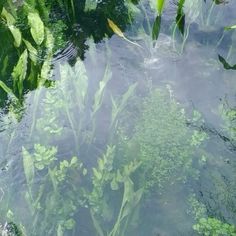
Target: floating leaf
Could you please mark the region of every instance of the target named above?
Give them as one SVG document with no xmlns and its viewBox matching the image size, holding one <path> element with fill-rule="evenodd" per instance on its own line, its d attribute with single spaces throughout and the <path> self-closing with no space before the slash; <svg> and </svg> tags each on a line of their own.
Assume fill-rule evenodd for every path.
<svg viewBox="0 0 236 236">
<path fill-rule="evenodd" d="M 34 40 L 37 45 L 41 45 L 44 39 L 44 25 L 38 13 L 36 12 L 32 12 L 28 14 L 28 22 L 30 27 L 31 27 L 30 31 L 32 36 Z"/>
</svg>

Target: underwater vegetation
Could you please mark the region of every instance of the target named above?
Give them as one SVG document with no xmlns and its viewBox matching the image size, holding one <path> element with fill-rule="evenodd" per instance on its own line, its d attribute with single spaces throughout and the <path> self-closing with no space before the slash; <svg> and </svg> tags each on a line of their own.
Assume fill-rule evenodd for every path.
<svg viewBox="0 0 236 236">
<path fill-rule="evenodd" d="M 203 0 L 139 0 L 116 0 L 46 1 L 35 0 L 15 1 L 0 1 L 0 35 L 1 39 L 0 58 L 0 236 L 39 236 L 43 235 L 70 236 L 106 236 L 183 235 L 236 236 L 236 165 L 235 161 L 236 135 L 235 82 L 233 82 L 235 66 L 235 20 L 222 21 L 222 12 L 225 7 L 236 9 L 231 1 Z M 221 86 L 233 92 L 230 101 L 222 98 L 215 92 L 214 106 L 207 99 L 203 102 L 212 106 L 208 113 L 198 107 L 198 100 L 185 102 L 177 90 L 177 86 L 169 77 L 181 77 L 175 80 L 184 86 L 187 77 L 191 77 L 192 87 L 204 80 L 209 80 L 214 89 Z M 196 62 L 194 55 L 182 64 L 177 64 L 189 49 L 209 47 L 216 57 L 207 60 L 203 58 Z M 215 126 L 210 124 L 208 115 L 213 113 L 217 121 Z M 171 68 L 164 67 L 163 60 L 171 62 Z M 218 72 L 222 78 L 213 78 Z M 204 69 L 196 63 L 204 64 Z M 177 74 L 182 68 L 183 74 Z"/>
</svg>

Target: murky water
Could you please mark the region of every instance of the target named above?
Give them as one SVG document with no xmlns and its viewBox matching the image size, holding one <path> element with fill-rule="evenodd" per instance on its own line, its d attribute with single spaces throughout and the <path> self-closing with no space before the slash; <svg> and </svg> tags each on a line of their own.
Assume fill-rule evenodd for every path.
<svg viewBox="0 0 236 236">
<path fill-rule="evenodd" d="M 128 1 L 117 3 L 113 1 L 100 1 L 97 10 L 92 10 L 75 17 L 75 22 L 61 32 L 55 26 L 51 28 L 62 35 L 50 63 L 46 86 L 25 81 L 23 98 L 18 101 L 12 94 L 8 95 L 1 89 L 0 137 L 0 235 L 42 235 L 121 236 L 136 235 L 140 236 L 225 235 L 236 235 L 236 168 L 235 93 L 236 89 L 235 70 L 225 68 L 219 58 L 220 54 L 231 67 L 236 63 L 235 42 L 236 30 L 225 31 L 224 27 L 234 25 L 236 20 L 236 3 L 231 1 L 216 5 L 210 1 L 185 1 L 185 35 L 181 34 L 175 27 L 176 3 L 167 0 L 162 17 L 161 31 L 157 40 L 152 40 L 152 26 L 157 14 L 149 5 L 149 1 L 141 1 L 135 5 Z M 3 69 L 5 51 L 9 51 L 9 65 L 16 65 L 17 61 L 14 57 L 21 52 L 19 47 L 16 55 L 13 47 L 0 50 L 1 64 Z M 122 30 L 131 43 L 114 33 L 107 25 L 107 18 L 111 18 Z M 73 18 L 73 11 L 62 11 L 52 6 L 55 21 L 61 13 L 66 26 L 69 17 L 66 12 Z M 12 76 L 12 71 L 2 70 L 0 80 L 10 87 Z M 35 69 L 33 76 L 38 76 L 41 66 L 31 64 L 31 70 Z M 0 35 L 6 34 L 5 28 L 1 26 Z M 49 54 L 42 52 L 45 62 Z M 75 9 L 80 10 L 80 4 L 76 3 Z"/>
</svg>

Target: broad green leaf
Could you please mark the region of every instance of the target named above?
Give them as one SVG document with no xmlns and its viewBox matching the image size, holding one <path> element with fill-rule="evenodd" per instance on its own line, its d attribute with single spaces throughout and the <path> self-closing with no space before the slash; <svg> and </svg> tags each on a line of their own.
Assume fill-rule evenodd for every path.
<svg viewBox="0 0 236 236">
<path fill-rule="evenodd" d="M 29 52 L 29 56 L 30 58 L 34 63 L 35 65 L 37 62 L 37 56 L 38 52 L 37 52 L 36 48 L 34 48 L 30 42 L 24 39 L 23 40 Z"/>
<path fill-rule="evenodd" d="M 2 17 L 6 19 L 4 20 L 6 20 L 8 25 L 12 25 L 15 24 L 16 21 L 14 17 L 3 7 L 1 14 Z"/>
<path fill-rule="evenodd" d="M 26 48 L 25 50 L 21 55 L 16 66 L 14 68 L 12 74 L 14 85 L 14 90 L 17 87 L 19 95 L 21 98 L 23 91 L 23 81 L 25 80 L 27 71 L 27 65 L 28 53 Z"/>
<path fill-rule="evenodd" d="M 22 148 L 23 162 L 24 172 L 26 179 L 28 185 L 31 185 L 33 181 L 34 177 L 34 164 L 32 156 L 31 156 L 27 150 L 23 147 Z"/>
<path fill-rule="evenodd" d="M 15 47 L 19 47 L 20 46 L 22 41 L 22 37 L 21 33 L 19 29 L 13 25 L 9 25 L 11 26 L 8 26 L 9 30 L 10 30 L 13 37 L 15 41 L 14 42 Z"/>
<path fill-rule="evenodd" d="M 4 8 L 3 9 L 1 15 L 6 21 L 8 27 L 11 32 L 12 35 L 15 41 L 14 40 L 14 44 L 17 48 L 18 47 L 21 45 L 22 37 L 20 30 L 14 25 L 16 21 L 14 17 Z"/>
<path fill-rule="evenodd" d="M 34 40 L 37 45 L 41 45 L 44 39 L 44 25 L 38 13 L 36 12 L 32 12 L 28 14 L 28 21 L 30 28 L 31 26 L 30 31 L 32 36 Z"/>
<path fill-rule="evenodd" d="M 165 0 L 157 0 L 157 11 L 159 16 L 161 16 L 164 8 Z"/>
</svg>

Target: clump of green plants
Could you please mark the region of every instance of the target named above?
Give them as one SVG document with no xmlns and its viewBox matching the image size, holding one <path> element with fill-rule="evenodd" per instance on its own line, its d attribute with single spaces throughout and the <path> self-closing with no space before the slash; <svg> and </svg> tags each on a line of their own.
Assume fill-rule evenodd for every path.
<svg viewBox="0 0 236 236">
<path fill-rule="evenodd" d="M 0 235 L 3 236 L 24 236 L 24 235 L 16 224 L 12 222 L 7 223 L 7 221 L 4 225 L 0 224 Z"/>
<path fill-rule="evenodd" d="M 208 217 L 210 218 L 203 218 L 199 219 L 199 222 L 193 226 L 193 229 L 199 233 L 199 235 L 208 236 L 235 236 L 236 234 L 236 227 L 233 225 L 225 223 L 215 218 L 214 218 Z"/>
<path fill-rule="evenodd" d="M 224 122 L 223 127 L 229 137 L 229 138 L 236 146 L 236 112 L 236 108 L 234 107 L 230 107 L 228 103 L 227 105 L 227 102 L 221 104 L 219 109 L 220 113 L 221 116 Z"/>
<path fill-rule="evenodd" d="M 18 207 L 14 207 L 14 203 L 9 206 L 8 212 L 6 214 L 10 220 L 14 220 L 18 224 L 23 226 L 26 235 L 39 235 L 47 232 L 51 235 L 63 235 L 67 232 L 73 230 L 76 226 L 74 217 L 77 212 L 81 204 L 80 199 L 80 188 L 75 188 L 75 186 L 81 182 L 82 177 L 87 174 L 86 170 L 76 156 L 70 159 L 58 160 L 56 147 L 47 147 L 39 144 L 35 144 L 34 151 L 28 151 L 26 148 L 22 147 L 23 166 L 26 182 L 26 186 L 20 190 L 23 198 L 21 200 L 25 207 L 26 211 L 23 218 L 21 215 L 21 209 Z M 3 196 L 3 202 L 5 199 Z"/>
<path fill-rule="evenodd" d="M 98 167 L 93 168 L 92 181 L 92 191 L 86 194 L 87 201 L 94 227 L 96 229 L 97 235 L 102 236 L 108 235 L 111 236 L 120 236 L 127 235 L 127 231 L 133 219 L 134 213 L 140 203 L 143 193 L 143 188 L 135 189 L 136 187 L 132 179 L 132 174 L 138 170 L 140 163 L 134 161 L 120 168 L 115 168 L 113 161 L 114 161 L 114 155 L 115 147 L 108 146 L 106 153 L 104 154 L 102 158 L 98 159 Z"/>
<path fill-rule="evenodd" d="M 207 137 L 206 132 L 191 129 L 187 124 L 188 119 L 183 108 L 179 105 L 168 90 L 154 90 L 149 97 L 145 98 L 140 110 L 140 118 L 134 128 L 134 136 L 130 139 L 129 144 L 131 147 L 135 147 L 135 152 L 129 154 L 131 158 L 136 158 L 142 162 L 140 174 L 142 179 L 142 184 L 148 189 L 150 189 L 158 187 L 159 189 L 163 188 L 167 185 L 171 185 L 177 182 L 181 182 L 184 183 L 188 181 L 188 177 L 198 177 L 198 171 L 193 166 L 193 162 L 200 160 L 200 158 L 197 153 L 198 148 Z"/>
</svg>

